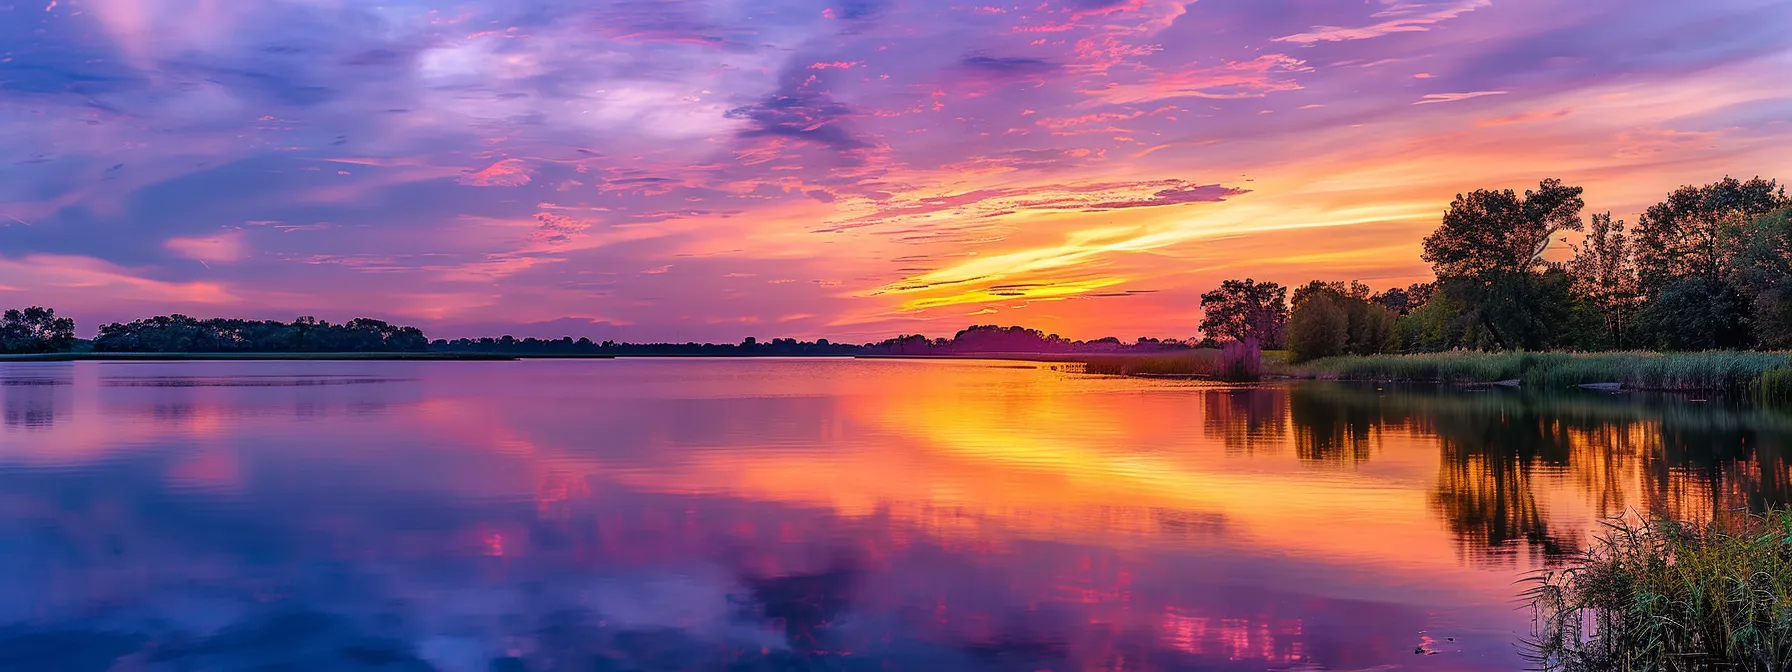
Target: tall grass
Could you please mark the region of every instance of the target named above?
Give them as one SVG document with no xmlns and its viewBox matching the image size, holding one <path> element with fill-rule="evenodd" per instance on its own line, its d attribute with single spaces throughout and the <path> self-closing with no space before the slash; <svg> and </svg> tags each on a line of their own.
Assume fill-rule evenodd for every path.
<svg viewBox="0 0 1792 672">
<path fill-rule="evenodd" d="M 1782 367 L 1767 370 L 1762 374 L 1756 389 L 1760 401 L 1766 404 L 1777 406 L 1792 406 L 1792 367 Z"/>
<path fill-rule="evenodd" d="M 1201 349 L 1178 352 L 1146 355 L 1092 355 L 1082 358 L 1086 373 L 1102 375 L 1163 375 L 1186 376 L 1216 376 L 1220 368 L 1220 351 L 1215 349 Z"/>
<path fill-rule="evenodd" d="M 1257 339 L 1247 339 L 1242 342 L 1227 342 L 1222 348 L 1219 363 L 1219 377 L 1223 380 L 1231 382 L 1249 382 L 1261 380 L 1263 365 L 1263 354 Z"/>
<path fill-rule="evenodd" d="M 1792 513 L 1777 511 L 1762 515 L 1723 516 L 1707 524 L 1612 522 L 1581 559 L 1565 568 L 1539 575 L 1526 594 L 1537 625 L 1527 651 L 1540 669 L 1562 672 L 1736 670 L 1767 672 L 1792 669 Z"/>
<path fill-rule="evenodd" d="M 1566 387 L 1583 384 L 1614 383 L 1630 388 L 1648 390 L 1747 392 L 1756 389 L 1768 372 L 1788 366 L 1787 353 L 1718 351 L 1691 353 L 1616 352 L 1591 354 L 1510 352 L 1504 353 L 1457 352 L 1424 354 L 1326 358 L 1301 365 L 1296 371 L 1313 377 L 1359 380 L 1464 383 L 1485 383 L 1514 380 L 1536 387 Z M 1792 388 L 1791 375 L 1776 384 Z"/>
</svg>

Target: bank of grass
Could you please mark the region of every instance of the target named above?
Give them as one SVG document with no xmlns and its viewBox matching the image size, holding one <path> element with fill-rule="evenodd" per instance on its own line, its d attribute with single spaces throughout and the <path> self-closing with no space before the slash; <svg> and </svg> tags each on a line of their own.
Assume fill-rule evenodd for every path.
<svg viewBox="0 0 1792 672">
<path fill-rule="evenodd" d="M 1613 353 L 1496 353 L 1464 352 L 1327 358 L 1296 365 L 1295 374 L 1326 379 L 1407 382 L 1478 383 L 1517 381 L 1528 387 L 1555 388 L 1592 384 L 1616 384 L 1629 389 L 1672 391 L 1707 391 L 1733 393 L 1769 393 L 1792 399 L 1792 373 L 1786 372 L 1789 362 L 1787 353 L 1718 351 L 1690 353 L 1617 352 Z"/>
<path fill-rule="evenodd" d="M 1761 515 L 1724 514 L 1710 523 L 1613 521 L 1583 557 L 1561 569 L 1539 574 L 1526 594 L 1535 619 L 1535 631 L 1528 649 L 1539 669 L 1566 672 L 1717 670 L 1774 671 L 1792 669 L 1792 513 L 1776 511 Z"/>
</svg>

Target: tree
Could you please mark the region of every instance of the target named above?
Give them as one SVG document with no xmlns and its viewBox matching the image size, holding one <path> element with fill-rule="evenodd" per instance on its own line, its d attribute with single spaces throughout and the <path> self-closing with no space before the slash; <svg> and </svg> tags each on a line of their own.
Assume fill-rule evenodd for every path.
<svg viewBox="0 0 1792 672">
<path fill-rule="evenodd" d="M 1287 329 L 1287 339 L 1292 361 L 1298 363 L 1320 358 L 1340 355 L 1346 352 L 1350 331 L 1348 314 L 1338 304 L 1331 295 L 1322 293 L 1315 295 L 1304 296 L 1292 311 Z"/>
<path fill-rule="evenodd" d="M 1544 179 L 1534 191 L 1527 190 L 1522 198 L 1511 190 L 1481 190 L 1458 196 L 1444 215 L 1440 227 L 1424 240 L 1424 259 L 1432 264 L 1439 281 L 1438 292 L 1452 297 L 1448 303 L 1465 312 L 1459 316 L 1432 315 L 1426 318 L 1450 327 L 1442 332 L 1475 337 L 1474 343 L 1449 343 L 1444 346 L 1544 349 L 1564 340 L 1552 327 L 1557 324 L 1552 311 L 1569 307 L 1556 301 L 1571 298 L 1548 296 L 1569 288 L 1547 273 L 1558 268 L 1543 256 L 1559 232 L 1583 230 L 1581 187 L 1563 185 L 1558 179 Z M 1472 330 L 1464 328 L 1461 318 L 1466 316 L 1478 326 Z"/>
<path fill-rule="evenodd" d="M 1737 285 L 1737 256 L 1747 247 L 1751 222 L 1789 203 L 1783 188 L 1773 180 L 1756 177 L 1746 182 L 1729 177 L 1702 187 L 1684 186 L 1670 193 L 1664 201 L 1650 207 L 1639 219 L 1634 239 L 1639 289 L 1647 301 L 1637 316 L 1659 346 L 1675 349 L 1748 347 L 1753 343 L 1750 326 L 1754 305 L 1746 290 Z"/>
<path fill-rule="evenodd" d="M 1563 185 L 1559 179 L 1544 179 L 1536 191 L 1526 191 L 1522 199 L 1511 190 L 1478 190 L 1466 195 L 1458 195 L 1445 214 L 1439 228 L 1424 240 L 1423 259 L 1431 264 L 1438 278 L 1484 277 L 1499 273 L 1527 273 L 1544 264 L 1543 255 L 1557 234 L 1565 230 L 1580 231 L 1583 227 L 1579 214 L 1584 205 L 1581 187 Z"/>
<path fill-rule="evenodd" d="M 1630 242 L 1625 232 L 1625 222 L 1612 219 L 1611 213 L 1593 214 L 1586 235 L 1578 246 L 1568 269 L 1574 275 L 1575 290 L 1599 315 L 1602 320 L 1604 347 L 1624 347 L 1624 331 L 1640 298 L 1635 263 Z"/>
<path fill-rule="evenodd" d="M 1744 306 L 1740 305 L 1740 296 L 1725 285 L 1712 283 L 1698 277 L 1688 277 L 1671 282 L 1661 289 L 1642 308 L 1637 315 L 1636 328 L 1640 339 L 1650 347 L 1662 350 L 1706 350 L 1732 347 L 1743 340 L 1747 329 L 1742 320 Z"/>
<path fill-rule="evenodd" d="M 1762 347 L 1778 349 L 1792 348 L 1792 206 L 1760 218 L 1749 225 L 1730 272 L 1729 284 L 1737 288 L 1748 301 L 1752 313 L 1751 330 L 1755 342 Z"/>
<path fill-rule="evenodd" d="M 69 351 L 73 345 L 75 324 L 71 318 L 57 318 L 53 309 L 34 306 L 22 310 L 7 310 L 0 317 L 0 353 L 40 353 Z"/>
<path fill-rule="evenodd" d="M 1248 278 L 1243 280 L 1225 280 L 1220 287 L 1201 296 L 1202 319 L 1200 328 L 1208 337 L 1242 342 L 1254 338 L 1265 348 L 1276 349 L 1284 345 L 1284 331 L 1288 317 L 1287 289 L 1278 283 L 1270 282 L 1259 283 Z"/>
<path fill-rule="evenodd" d="M 1425 305 L 1435 292 L 1436 282 L 1430 283 L 1414 283 L 1405 288 L 1394 287 L 1371 296 L 1370 301 L 1386 308 L 1398 315 L 1404 316 Z"/>
<path fill-rule="evenodd" d="M 1670 193 L 1664 201 L 1650 207 L 1639 219 L 1635 237 L 1635 250 L 1641 286 L 1652 297 L 1674 281 L 1694 276 L 1714 285 L 1722 281 L 1744 228 L 1749 222 L 1789 204 L 1784 190 L 1773 180 L 1756 177 L 1746 182 L 1726 177 L 1719 181 L 1702 187 L 1684 186 Z"/>
<path fill-rule="evenodd" d="M 1397 340 L 1395 315 L 1387 308 L 1370 300 L 1373 294 L 1368 287 L 1358 282 L 1349 283 L 1313 281 L 1295 291 L 1294 307 L 1288 323 L 1288 346 L 1295 362 L 1343 354 L 1369 355 L 1387 351 Z"/>
</svg>

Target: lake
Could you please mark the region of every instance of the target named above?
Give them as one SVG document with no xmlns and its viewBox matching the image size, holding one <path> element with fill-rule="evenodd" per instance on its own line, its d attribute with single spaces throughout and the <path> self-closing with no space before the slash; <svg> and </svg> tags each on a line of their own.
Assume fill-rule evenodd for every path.
<svg viewBox="0 0 1792 672">
<path fill-rule="evenodd" d="M 1582 547 L 1604 517 L 1629 509 L 1686 516 L 1789 501 L 1789 417 L 1695 399 L 1302 383 L 1249 387 L 1081 376 L 1044 364 L 960 361 L 630 359 L 508 362 L 105 362 L 0 364 L 0 668 L 9 672 L 112 670 L 1118 670 L 1511 670 L 1522 665 L 1514 643 L 1529 629 L 1515 580 Z"/>
</svg>

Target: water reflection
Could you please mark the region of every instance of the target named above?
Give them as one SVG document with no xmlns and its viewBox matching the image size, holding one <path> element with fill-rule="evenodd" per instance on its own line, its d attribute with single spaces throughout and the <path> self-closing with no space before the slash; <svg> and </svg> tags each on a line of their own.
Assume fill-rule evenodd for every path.
<svg viewBox="0 0 1792 672">
<path fill-rule="evenodd" d="M 1631 507 L 1683 516 L 1787 502 L 1786 418 L 1773 413 L 1672 399 L 1323 385 L 1236 388 L 1082 377 L 1056 371 L 958 362 L 734 361 L 0 364 L 7 417 L 0 452 L 0 670 L 369 669 L 514 670 L 605 669 L 1513 669 L 1512 635 L 1526 626 L 1511 604 L 1513 576 L 1576 549 L 1600 517 Z M 117 380 L 181 380 L 179 385 L 115 385 Z"/>
<path fill-rule="evenodd" d="M 0 395 L 3 395 L 4 426 L 13 429 L 34 430 L 51 428 L 59 419 L 59 413 L 66 414 L 71 383 L 69 366 L 52 364 L 22 367 L 11 375 L 0 376 Z"/>
</svg>

